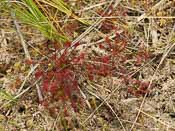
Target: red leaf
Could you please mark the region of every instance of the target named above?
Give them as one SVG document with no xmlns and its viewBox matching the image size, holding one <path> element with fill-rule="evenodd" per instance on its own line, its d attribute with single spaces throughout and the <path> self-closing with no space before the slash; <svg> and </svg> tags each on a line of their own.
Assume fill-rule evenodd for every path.
<svg viewBox="0 0 175 131">
<path fill-rule="evenodd" d="M 80 42 L 76 42 L 74 45 L 75 48 L 80 45 Z"/>
<path fill-rule="evenodd" d="M 40 104 L 46 108 L 47 108 L 49 104 L 48 103 L 46 100 L 42 100 L 44 101 L 40 101 Z"/>
<path fill-rule="evenodd" d="M 30 59 L 27 59 L 26 58 L 25 63 L 29 65 L 35 64 L 35 62 L 34 61 Z"/>
<path fill-rule="evenodd" d="M 110 57 L 108 56 L 104 56 L 102 57 L 101 58 L 101 59 L 103 63 L 107 63 L 108 64 L 110 60 Z"/>
<path fill-rule="evenodd" d="M 138 55 L 136 58 L 136 65 L 141 65 L 142 64 L 142 60 L 141 56 Z"/>
<path fill-rule="evenodd" d="M 101 49 L 105 49 L 105 47 L 101 44 L 99 44 L 99 48 Z"/>
<path fill-rule="evenodd" d="M 37 79 L 44 75 L 44 72 L 40 70 L 38 70 L 35 74 L 35 76 Z"/>
<path fill-rule="evenodd" d="M 54 71 L 48 71 L 46 75 L 47 79 L 51 80 L 54 76 L 55 75 Z"/>
<path fill-rule="evenodd" d="M 70 41 L 66 41 L 68 42 L 65 42 L 65 47 L 70 47 L 71 46 L 71 42 Z"/>
<path fill-rule="evenodd" d="M 91 81 L 95 79 L 94 78 L 93 74 L 88 74 L 89 81 L 90 79 Z"/>
<path fill-rule="evenodd" d="M 117 32 L 116 31 L 115 38 L 115 39 L 119 39 L 120 38 L 120 34 Z"/>
<path fill-rule="evenodd" d="M 141 81 L 140 80 L 132 79 L 132 83 L 138 85 L 142 84 L 141 83 Z"/>
<path fill-rule="evenodd" d="M 150 56 L 149 52 L 147 51 L 146 50 L 143 54 L 145 58 L 145 60 L 149 58 Z"/>
<path fill-rule="evenodd" d="M 71 105 L 76 113 L 77 111 L 78 113 L 77 103 L 75 101 L 71 101 Z"/>
<path fill-rule="evenodd" d="M 64 115 L 67 116 L 68 116 L 68 112 L 66 107 L 64 107 Z"/>
<path fill-rule="evenodd" d="M 71 98 L 71 90 L 69 86 L 64 86 L 64 87 L 63 91 L 64 89 L 64 94 L 69 98 Z"/>
<path fill-rule="evenodd" d="M 127 92 L 131 94 L 134 94 L 134 89 L 132 87 L 128 87 Z"/>
<path fill-rule="evenodd" d="M 120 51 L 123 51 L 124 50 L 126 46 L 126 42 L 124 41 L 123 41 L 120 48 Z"/>
<path fill-rule="evenodd" d="M 44 80 L 42 84 L 42 90 L 46 92 L 50 91 L 49 90 L 49 80 Z"/>
<path fill-rule="evenodd" d="M 111 41 L 108 36 L 105 38 L 105 42 L 109 44 L 110 45 L 111 45 Z"/>
<path fill-rule="evenodd" d="M 85 53 L 81 53 L 80 55 L 80 59 L 84 59 L 85 55 Z"/>
<path fill-rule="evenodd" d="M 50 86 L 49 91 L 50 92 L 53 94 L 56 93 L 56 92 L 58 88 L 56 84 L 57 83 L 52 83 L 48 86 Z"/>
</svg>

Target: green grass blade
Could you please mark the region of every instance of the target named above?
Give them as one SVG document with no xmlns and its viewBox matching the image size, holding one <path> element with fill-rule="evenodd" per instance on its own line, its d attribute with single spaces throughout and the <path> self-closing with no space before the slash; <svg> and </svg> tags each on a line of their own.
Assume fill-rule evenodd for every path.
<svg viewBox="0 0 175 131">
<path fill-rule="evenodd" d="M 67 41 L 68 39 L 67 37 L 57 32 L 57 31 L 50 21 L 45 17 L 34 2 L 33 0 L 23 0 L 24 5 L 17 3 L 13 6 L 17 17 L 18 18 L 25 23 L 31 25 L 36 28 L 46 37 L 51 40 L 54 40 L 59 41 L 59 40 L 63 41 Z M 27 6 L 24 6 L 25 5 Z"/>
<path fill-rule="evenodd" d="M 1 89 L 0 90 L 0 99 L 4 100 L 13 101 L 14 101 L 14 96 L 9 93 L 8 94 L 5 90 Z"/>
</svg>

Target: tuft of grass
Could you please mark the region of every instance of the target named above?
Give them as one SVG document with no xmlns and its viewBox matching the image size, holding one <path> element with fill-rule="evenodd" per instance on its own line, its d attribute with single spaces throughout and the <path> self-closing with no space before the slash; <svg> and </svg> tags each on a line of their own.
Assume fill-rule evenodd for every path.
<svg viewBox="0 0 175 131">
<path fill-rule="evenodd" d="M 56 41 L 62 41 L 64 42 L 68 40 L 68 37 L 58 32 L 54 26 L 48 19 L 40 10 L 33 0 L 23 0 L 23 2 L 18 2 L 13 5 L 15 13 L 17 17 L 18 18 L 23 22 L 32 26 L 39 30 L 45 37 L 51 40 Z"/>
<path fill-rule="evenodd" d="M 15 102 L 14 96 L 11 94 L 2 89 L 0 89 L 0 99 L 5 100 L 11 101 Z"/>
</svg>

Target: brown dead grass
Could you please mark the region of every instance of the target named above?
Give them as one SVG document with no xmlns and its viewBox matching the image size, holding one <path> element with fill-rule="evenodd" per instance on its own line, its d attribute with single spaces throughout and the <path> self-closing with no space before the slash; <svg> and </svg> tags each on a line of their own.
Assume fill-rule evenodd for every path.
<svg viewBox="0 0 175 131">
<path fill-rule="evenodd" d="M 136 97 L 127 93 L 126 88 L 118 78 L 100 78 L 97 83 L 89 82 L 82 82 L 82 93 L 87 100 L 86 103 L 91 105 L 86 106 L 77 113 L 76 113 L 68 106 L 70 115 L 64 118 L 61 114 L 50 113 L 38 104 L 38 97 L 36 87 L 34 84 L 31 88 L 31 81 L 34 82 L 31 75 L 27 76 L 31 70 L 30 66 L 25 64 L 24 59 L 25 54 L 21 45 L 21 41 L 18 36 L 20 35 L 15 32 L 13 21 L 9 14 L 0 15 L 0 89 L 2 89 L 11 96 L 16 96 L 16 92 L 20 89 L 24 92 L 20 95 L 18 100 L 12 103 L 6 103 L 12 98 L 0 92 L 0 130 L 22 130 L 20 131 L 29 130 L 40 131 L 38 130 L 60 131 L 65 130 L 63 125 L 67 123 L 66 125 L 69 130 L 88 130 L 103 131 L 137 130 L 146 131 L 155 130 L 163 131 L 167 130 L 171 131 L 175 130 L 175 52 L 174 48 L 175 42 L 174 25 L 175 19 L 175 2 L 170 0 L 150 1 L 136 1 L 132 0 L 128 2 L 120 1 L 120 6 L 122 6 L 126 9 L 130 10 L 130 16 L 126 17 L 118 17 L 114 23 L 131 32 L 132 36 L 130 43 L 132 45 L 131 49 L 136 47 L 139 41 L 143 40 L 148 48 L 153 54 L 153 59 L 149 61 L 137 72 L 141 80 L 150 81 L 155 85 L 148 97 Z M 76 13 L 81 13 L 83 18 L 95 23 L 88 27 L 84 27 L 85 31 L 80 36 L 81 30 L 72 37 L 74 41 L 81 39 L 84 43 L 91 44 L 98 42 L 100 38 L 106 35 L 98 30 L 98 25 L 102 22 L 99 20 L 95 22 L 99 16 L 95 13 L 98 9 L 102 9 L 111 3 L 104 1 L 78 2 L 66 2 L 74 9 Z M 35 30 L 21 23 L 20 24 L 20 31 L 23 35 L 31 58 L 37 58 L 41 59 L 45 56 L 39 55 L 42 50 L 42 45 L 46 40 L 42 35 Z M 71 19 L 65 18 L 65 21 L 71 21 Z"/>
</svg>

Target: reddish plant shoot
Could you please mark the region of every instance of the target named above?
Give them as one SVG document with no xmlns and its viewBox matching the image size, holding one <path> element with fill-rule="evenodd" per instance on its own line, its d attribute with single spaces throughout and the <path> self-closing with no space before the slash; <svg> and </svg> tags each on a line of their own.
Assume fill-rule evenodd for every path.
<svg viewBox="0 0 175 131">
<path fill-rule="evenodd" d="M 81 86 L 80 78 L 86 78 L 91 81 L 95 81 L 99 77 L 106 77 L 108 76 L 113 77 L 113 76 L 123 80 L 122 82 L 128 87 L 128 93 L 137 96 L 142 96 L 148 92 L 148 86 L 149 84 L 131 76 L 128 78 L 128 73 L 133 71 L 132 69 L 132 65 L 140 65 L 145 63 L 149 58 L 149 52 L 143 47 L 139 49 L 135 53 L 131 53 L 127 47 L 129 46 L 128 44 L 129 34 L 125 31 L 122 33 L 115 33 L 115 38 L 110 38 L 109 36 L 105 37 L 105 41 L 98 44 L 99 49 L 103 50 L 107 53 L 103 54 L 92 55 L 92 52 L 88 52 L 84 51 L 77 52 L 76 50 L 80 43 L 79 41 L 73 45 L 71 41 L 63 43 L 64 46 L 62 54 L 57 52 L 61 50 L 57 45 L 59 45 L 58 43 L 49 41 L 46 46 L 46 50 L 48 51 L 48 59 L 44 59 L 44 60 L 40 62 L 40 68 L 36 71 L 35 76 L 37 79 L 41 78 L 41 89 L 44 96 L 44 101 L 42 102 L 44 106 L 53 111 L 59 110 L 59 106 L 54 108 L 49 106 L 55 101 L 61 102 L 64 109 L 65 115 L 67 112 L 66 104 L 70 103 L 75 112 L 77 112 L 82 99 L 81 97 L 79 83 Z M 101 29 L 107 32 L 118 30 L 111 21 L 104 21 L 102 24 Z M 126 13 L 121 9 L 117 11 L 111 6 L 108 13 L 104 15 L 113 15 L 113 13 L 119 12 Z M 27 64 L 33 64 L 33 61 L 28 61 Z M 135 61 L 135 63 L 131 64 L 132 61 Z"/>
</svg>

